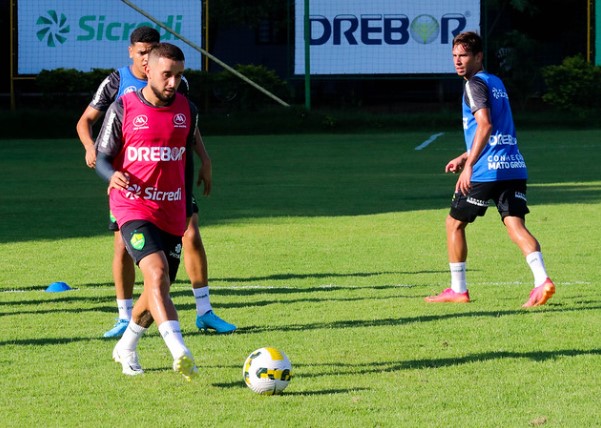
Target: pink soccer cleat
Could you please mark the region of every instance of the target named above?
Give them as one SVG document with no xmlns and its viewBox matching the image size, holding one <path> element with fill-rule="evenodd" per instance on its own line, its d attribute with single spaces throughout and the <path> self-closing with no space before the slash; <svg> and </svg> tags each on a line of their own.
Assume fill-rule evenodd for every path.
<svg viewBox="0 0 601 428">
<path fill-rule="evenodd" d="M 425 298 L 425 302 L 435 303 L 439 302 L 462 303 L 466 303 L 470 302 L 469 292 L 468 291 L 461 293 L 456 292 L 451 289 L 453 288 L 448 288 L 439 294 L 435 296 L 430 296 Z"/>
<path fill-rule="evenodd" d="M 555 292 L 555 286 L 553 282 L 552 282 L 548 277 L 543 284 L 539 286 L 534 288 L 531 292 L 528 301 L 522 307 L 531 307 L 544 305 L 553 295 Z"/>
</svg>

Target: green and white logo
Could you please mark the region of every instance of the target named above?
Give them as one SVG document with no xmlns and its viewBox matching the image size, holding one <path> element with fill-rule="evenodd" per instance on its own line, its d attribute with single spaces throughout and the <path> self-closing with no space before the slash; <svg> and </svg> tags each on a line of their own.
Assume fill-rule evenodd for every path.
<svg viewBox="0 0 601 428">
<path fill-rule="evenodd" d="M 418 16 L 411 22 L 410 30 L 411 35 L 415 41 L 421 44 L 428 44 L 433 42 L 438 37 L 440 30 L 440 25 L 433 15 L 423 14 Z"/>
<path fill-rule="evenodd" d="M 144 247 L 145 243 L 145 238 L 143 233 L 134 233 L 131 238 L 130 242 L 133 248 L 137 250 L 141 250 Z"/>
<path fill-rule="evenodd" d="M 48 47 L 56 47 L 57 43 L 64 44 L 67 40 L 66 36 L 70 31 L 70 26 L 68 25 L 66 16 L 62 13 L 60 15 L 54 10 L 48 10 L 46 16 L 39 16 L 36 23 L 40 28 L 36 33 L 38 40 L 45 41 Z"/>
<path fill-rule="evenodd" d="M 163 25 L 188 38 L 197 45 L 202 45 L 202 6 L 200 0 L 161 1 L 157 0 L 143 1 L 146 12 L 155 19 L 147 18 L 123 2 L 114 0 L 19 0 L 10 2 L 16 5 L 16 23 L 18 42 L 18 74 L 39 74 L 43 69 L 72 68 L 83 71 L 90 71 L 96 68 L 117 68 L 124 65 L 124 48 L 128 47 L 130 34 L 139 26 L 150 26 L 158 30 L 162 41 L 175 41 L 176 36 L 164 29 Z M 182 43 L 181 47 L 185 54 L 187 67 L 201 69 L 201 53 Z"/>
</svg>

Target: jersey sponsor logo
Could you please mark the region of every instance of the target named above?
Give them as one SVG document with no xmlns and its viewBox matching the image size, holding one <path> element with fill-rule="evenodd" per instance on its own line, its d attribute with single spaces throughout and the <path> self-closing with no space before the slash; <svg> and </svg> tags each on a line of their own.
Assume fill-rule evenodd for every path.
<svg viewBox="0 0 601 428">
<path fill-rule="evenodd" d="M 495 99 L 504 98 L 508 99 L 509 98 L 507 92 L 502 88 L 492 88 L 492 94 Z"/>
<path fill-rule="evenodd" d="M 185 147 L 133 147 L 129 146 L 126 151 L 126 157 L 128 161 L 137 162 L 135 161 L 156 162 L 181 161 L 185 153 L 186 149 Z"/>
<path fill-rule="evenodd" d="M 513 146 L 517 145 L 517 139 L 513 135 L 496 133 L 498 134 L 492 135 L 490 136 L 489 141 L 489 145 L 492 147 L 505 145 L 509 146 Z"/>
<path fill-rule="evenodd" d="M 145 115 L 137 115 L 132 121 L 132 125 L 133 123 L 134 130 L 147 129 L 148 129 L 148 117 Z"/>
<path fill-rule="evenodd" d="M 129 185 L 125 192 L 125 197 L 129 199 L 137 199 L 141 193 L 141 188 L 138 184 Z"/>
<path fill-rule="evenodd" d="M 182 200 L 182 191 L 181 187 L 176 190 L 172 191 L 163 191 L 158 189 L 154 187 L 149 187 L 142 189 L 139 185 L 135 184 L 128 187 L 125 191 L 125 197 L 132 200 L 139 199 L 149 200 L 154 201 L 178 201 Z"/>
<path fill-rule="evenodd" d="M 137 90 L 137 87 L 135 86 L 127 86 L 129 87 L 125 88 L 122 95 L 124 95 L 128 93 L 133 92 Z"/>
<path fill-rule="evenodd" d="M 174 127 L 179 128 L 185 128 L 186 126 L 187 121 L 187 117 L 182 113 L 176 113 L 173 118 Z"/>
<path fill-rule="evenodd" d="M 526 164 L 522 155 L 518 153 L 519 154 L 505 155 L 491 155 L 487 157 L 488 170 L 520 169 L 526 168 Z"/>
<path fill-rule="evenodd" d="M 144 199 L 148 200 L 157 201 L 178 201 L 182 200 L 182 192 L 181 187 L 174 191 L 162 191 L 153 187 L 149 187 L 144 190 Z"/>
</svg>

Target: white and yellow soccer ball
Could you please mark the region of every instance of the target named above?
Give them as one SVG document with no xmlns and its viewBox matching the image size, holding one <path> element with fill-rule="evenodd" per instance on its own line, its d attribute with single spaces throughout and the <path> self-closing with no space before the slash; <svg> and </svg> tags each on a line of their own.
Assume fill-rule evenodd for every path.
<svg viewBox="0 0 601 428">
<path fill-rule="evenodd" d="M 266 395 L 273 395 L 280 394 L 288 385 L 293 375 L 291 362 L 284 353 L 272 347 L 263 347 L 252 352 L 246 359 L 243 368 L 243 377 L 246 384 L 250 389 L 259 394 Z"/>
</svg>

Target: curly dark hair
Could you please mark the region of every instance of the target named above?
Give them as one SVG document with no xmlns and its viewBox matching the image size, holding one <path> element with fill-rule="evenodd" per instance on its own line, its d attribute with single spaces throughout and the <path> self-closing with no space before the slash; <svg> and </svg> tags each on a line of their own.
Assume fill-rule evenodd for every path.
<svg viewBox="0 0 601 428">
<path fill-rule="evenodd" d="M 483 42 L 481 36 L 475 32 L 469 31 L 460 33 L 454 37 L 452 46 L 460 45 L 464 48 L 466 52 L 471 52 L 469 53 L 475 54 L 483 52 Z"/>
<path fill-rule="evenodd" d="M 147 26 L 142 26 L 137 28 L 131 33 L 130 38 L 130 44 L 133 45 L 136 43 L 160 43 L 160 33 L 155 29 L 151 27 Z"/>
</svg>

